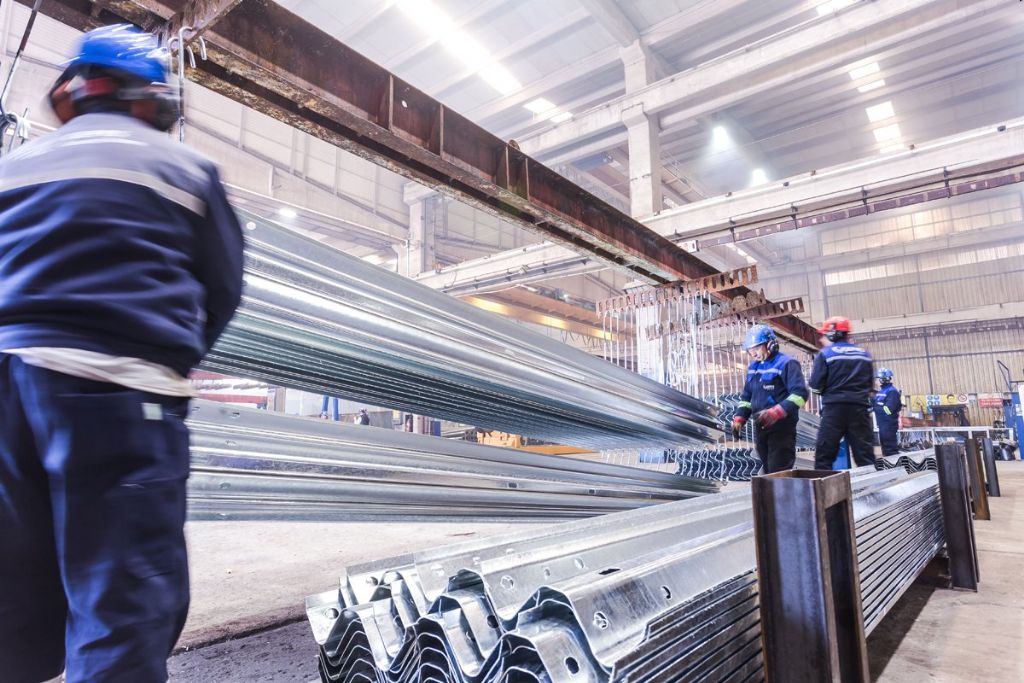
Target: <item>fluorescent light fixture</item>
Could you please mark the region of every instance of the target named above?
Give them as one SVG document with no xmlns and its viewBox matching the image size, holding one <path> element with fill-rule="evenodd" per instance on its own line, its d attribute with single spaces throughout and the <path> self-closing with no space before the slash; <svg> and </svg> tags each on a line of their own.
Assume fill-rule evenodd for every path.
<svg viewBox="0 0 1024 683">
<path fill-rule="evenodd" d="M 439 8 L 430 0 L 398 0 L 397 5 L 404 12 L 415 22 L 417 26 L 435 38 L 439 38 L 454 27 L 451 18 Z"/>
<path fill-rule="evenodd" d="M 866 113 L 870 122 L 875 123 L 895 116 L 894 108 L 891 101 L 886 101 L 873 106 L 866 107 Z"/>
<path fill-rule="evenodd" d="M 278 215 L 284 218 L 292 219 L 297 217 L 297 212 L 293 209 L 289 207 L 282 207 L 277 211 Z"/>
<path fill-rule="evenodd" d="M 885 86 L 885 82 L 884 79 L 878 79 L 865 84 L 858 87 L 858 91 L 862 93 L 866 93 Z"/>
<path fill-rule="evenodd" d="M 522 85 L 510 72 L 495 61 L 493 57 L 482 44 L 465 31 L 458 27 L 451 17 L 432 0 L 397 0 L 397 6 L 422 30 L 441 43 L 442 46 L 469 68 L 474 69 L 481 78 L 501 94 L 506 96 L 520 89 Z"/>
<path fill-rule="evenodd" d="M 830 13 L 838 11 L 855 3 L 859 0 L 828 0 L 816 7 L 819 16 L 823 16 Z"/>
<path fill-rule="evenodd" d="M 880 68 L 877 61 L 873 61 L 874 62 L 861 63 L 854 66 L 851 66 L 848 72 L 851 79 L 855 81 L 862 79 L 880 72 Z"/>
<path fill-rule="evenodd" d="M 556 105 L 544 98 L 538 98 L 524 105 L 526 109 L 527 109 L 535 114 L 542 115 L 556 108 Z"/>
<path fill-rule="evenodd" d="M 556 105 L 545 98 L 538 98 L 526 104 L 524 107 L 542 119 L 548 119 L 555 123 L 562 123 L 571 119 L 573 114 L 561 111 Z"/>
<path fill-rule="evenodd" d="M 754 168 L 751 173 L 751 186 L 755 186 L 763 184 L 769 181 L 766 172 L 761 168 Z"/>
<path fill-rule="evenodd" d="M 901 135 L 900 129 L 898 124 L 894 123 L 889 125 L 874 129 L 873 131 L 876 141 L 880 143 L 887 143 L 896 141 L 900 139 Z"/>
<path fill-rule="evenodd" d="M 907 146 L 902 143 L 895 143 L 882 146 L 879 151 L 881 154 L 885 154 L 897 152 L 905 151 Z"/>
<path fill-rule="evenodd" d="M 479 42 L 463 30 L 453 28 L 449 34 L 441 37 L 441 43 L 447 50 L 465 64 L 470 67 L 488 63 L 492 61 L 488 52 Z"/>
<path fill-rule="evenodd" d="M 499 64 L 493 62 L 478 71 L 478 75 L 493 88 L 505 97 L 521 89 L 522 85 L 510 72 Z"/>
</svg>

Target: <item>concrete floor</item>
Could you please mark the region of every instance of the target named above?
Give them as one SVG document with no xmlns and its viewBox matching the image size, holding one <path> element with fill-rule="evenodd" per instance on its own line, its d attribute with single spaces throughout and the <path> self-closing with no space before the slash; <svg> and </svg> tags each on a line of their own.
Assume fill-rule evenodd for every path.
<svg viewBox="0 0 1024 683">
<path fill-rule="evenodd" d="M 975 528 L 979 559 L 980 583 L 978 593 L 932 589 L 916 584 L 877 628 L 868 641 L 873 679 L 882 683 L 933 681 L 940 683 L 978 681 L 1016 683 L 1024 681 L 1024 461 L 998 462 L 1002 498 L 990 498 L 992 521 L 976 521 Z"/>
<path fill-rule="evenodd" d="M 304 618 L 304 596 L 329 590 L 337 585 L 342 567 L 395 556 L 433 546 L 453 544 L 480 535 L 500 535 L 509 525 L 500 523 L 451 524 L 434 522 L 405 523 L 196 522 L 185 526 L 189 549 L 192 600 L 188 620 L 177 647 L 181 651 L 256 632 Z"/>
<path fill-rule="evenodd" d="M 330 588 L 338 578 L 338 567 L 486 534 L 501 534 L 506 524 L 449 525 L 240 523 L 193 523 L 188 530 L 193 560 L 193 607 L 176 655 L 170 660 L 171 682 L 200 683 L 227 681 L 308 681 L 316 679 L 315 650 L 307 625 L 301 621 L 303 596 Z M 1003 498 L 991 499 L 992 521 L 976 522 L 981 578 L 979 593 L 936 590 L 915 584 L 869 639 L 869 654 L 873 680 L 883 683 L 978 681 L 1016 683 L 1024 680 L 1024 462 L 999 463 Z"/>
</svg>

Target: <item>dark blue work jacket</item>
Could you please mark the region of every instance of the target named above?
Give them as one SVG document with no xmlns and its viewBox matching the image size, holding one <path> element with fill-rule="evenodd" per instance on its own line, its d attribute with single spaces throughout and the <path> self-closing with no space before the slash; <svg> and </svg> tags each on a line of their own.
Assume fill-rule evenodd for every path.
<svg viewBox="0 0 1024 683">
<path fill-rule="evenodd" d="M 872 403 L 870 397 L 874 383 L 874 370 L 872 357 L 865 349 L 843 340 L 821 350 L 815 359 L 809 384 L 812 391 L 821 395 L 823 405 L 846 403 L 860 405 L 866 408 Z"/>
<path fill-rule="evenodd" d="M 804 406 L 809 394 L 800 363 L 793 358 L 781 352 L 777 352 L 764 361 L 754 361 L 749 365 L 745 385 L 743 389 L 737 415 L 748 419 L 751 415 L 779 404 L 785 409 L 788 417 L 796 419 L 800 408 Z"/>
<path fill-rule="evenodd" d="M 215 343 L 239 303 L 242 285 L 242 232 L 212 162 L 143 122 L 125 115 L 96 113 L 79 116 L 55 132 L 31 142 L 0 160 L 0 350 L 33 347 L 64 347 L 147 360 L 186 374 Z"/>
<path fill-rule="evenodd" d="M 878 425 L 898 424 L 898 417 L 902 407 L 902 399 L 901 392 L 890 383 L 881 387 L 874 397 L 873 408 Z"/>
</svg>

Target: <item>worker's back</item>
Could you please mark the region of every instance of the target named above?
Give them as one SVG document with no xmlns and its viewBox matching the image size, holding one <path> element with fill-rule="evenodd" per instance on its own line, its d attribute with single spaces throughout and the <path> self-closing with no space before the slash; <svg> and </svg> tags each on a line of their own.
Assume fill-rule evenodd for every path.
<svg viewBox="0 0 1024 683">
<path fill-rule="evenodd" d="M 840 341 L 821 350 L 815 362 L 810 383 L 811 389 L 821 394 L 823 404 L 844 403 L 868 406 L 873 388 L 874 376 L 873 362 L 870 354 L 866 350 L 847 341 Z"/>
<path fill-rule="evenodd" d="M 81 115 L 52 134 L 26 145 L 0 162 L 0 305 L 0 349 L 35 347 L 69 347 L 148 360 L 186 374 L 220 332 L 237 303 L 241 235 L 237 222 L 223 198 L 216 169 L 205 158 L 135 118 L 115 113 Z"/>
</svg>

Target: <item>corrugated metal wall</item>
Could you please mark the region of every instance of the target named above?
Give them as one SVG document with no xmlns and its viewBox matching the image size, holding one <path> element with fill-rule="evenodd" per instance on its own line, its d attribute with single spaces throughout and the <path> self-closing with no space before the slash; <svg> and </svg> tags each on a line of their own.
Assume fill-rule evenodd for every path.
<svg viewBox="0 0 1024 683">
<path fill-rule="evenodd" d="M 899 378 L 898 385 L 905 394 L 926 394 L 997 393 L 1006 391 L 1005 384 L 997 369 L 996 361 L 1000 360 L 1010 367 L 1016 380 L 1024 378 L 1024 329 L 1006 329 L 944 334 L 936 331 L 926 337 L 877 341 L 869 334 L 860 336 L 859 340 L 872 351 L 878 367 L 890 367 Z"/>
</svg>

